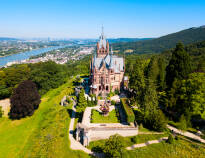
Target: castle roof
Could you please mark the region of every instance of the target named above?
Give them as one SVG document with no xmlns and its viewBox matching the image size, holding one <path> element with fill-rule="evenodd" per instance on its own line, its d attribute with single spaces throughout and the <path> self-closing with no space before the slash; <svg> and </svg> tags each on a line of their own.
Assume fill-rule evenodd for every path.
<svg viewBox="0 0 205 158">
<path fill-rule="evenodd" d="M 104 62 L 106 68 L 109 69 L 113 69 L 115 73 L 120 73 L 118 72 L 124 71 L 124 61 L 122 57 L 118 57 L 113 55 L 108 54 L 105 58 L 97 57 L 95 56 L 94 58 L 93 67 L 97 68 L 95 69 L 100 69 L 102 66 Z"/>
</svg>

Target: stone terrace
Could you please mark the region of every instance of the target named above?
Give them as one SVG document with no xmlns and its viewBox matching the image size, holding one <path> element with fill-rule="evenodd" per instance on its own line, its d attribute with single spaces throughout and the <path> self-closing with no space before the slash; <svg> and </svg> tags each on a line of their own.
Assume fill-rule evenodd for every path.
<svg viewBox="0 0 205 158">
<path fill-rule="evenodd" d="M 138 134 L 138 127 L 129 125 L 128 123 L 91 123 L 91 111 L 94 109 L 100 111 L 100 106 L 97 106 L 93 107 L 88 107 L 85 109 L 82 121 L 82 123 L 78 123 L 77 128 L 76 135 L 76 139 L 80 141 L 80 140 L 82 141 L 84 146 L 87 146 L 89 143 L 91 141 L 103 139 L 107 139 L 108 138 L 112 135 L 117 134 L 124 136 L 134 136 Z M 114 108 L 115 110 L 115 106 L 110 106 L 110 110 L 111 112 Z"/>
</svg>

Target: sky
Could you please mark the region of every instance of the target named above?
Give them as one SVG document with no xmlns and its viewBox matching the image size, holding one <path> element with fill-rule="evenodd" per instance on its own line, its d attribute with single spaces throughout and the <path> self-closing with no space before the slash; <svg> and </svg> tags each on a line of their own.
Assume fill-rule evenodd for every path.
<svg viewBox="0 0 205 158">
<path fill-rule="evenodd" d="M 102 24 L 104 28 L 105 35 L 109 38 L 129 37 L 136 38 L 158 37 L 185 29 L 192 27 L 197 27 L 205 24 L 205 0 L 0 0 L 0 37 L 35 38 L 39 37 L 62 38 L 96 38 L 100 36 Z"/>
</svg>

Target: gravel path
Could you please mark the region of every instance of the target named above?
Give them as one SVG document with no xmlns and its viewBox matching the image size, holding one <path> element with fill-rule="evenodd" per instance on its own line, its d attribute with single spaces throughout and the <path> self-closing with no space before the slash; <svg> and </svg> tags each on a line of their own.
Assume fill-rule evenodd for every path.
<svg viewBox="0 0 205 158">
<path fill-rule="evenodd" d="M 188 131 L 184 132 L 172 126 L 168 125 L 167 124 L 167 128 L 168 128 L 172 131 L 173 131 L 178 134 L 185 136 L 198 141 L 202 143 L 205 143 L 205 140 L 201 138 L 201 137 L 194 134 L 190 132 L 186 132 Z"/>
<path fill-rule="evenodd" d="M 93 152 L 87 148 L 86 148 L 79 142 L 75 140 L 73 136 L 74 130 L 75 115 L 76 113 L 76 103 L 73 99 L 72 115 L 70 122 L 69 129 L 69 134 L 70 144 L 70 148 L 74 150 L 81 150 L 87 153 L 88 154 L 98 157 L 102 157 L 102 154 Z"/>
<path fill-rule="evenodd" d="M 75 140 L 73 136 L 74 131 L 73 127 L 74 128 L 75 119 L 76 109 L 76 103 L 77 102 L 73 101 L 72 114 L 71 121 L 70 119 L 69 131 L 70 147 L 71 149 L 76 150 L 82 150 L 87 153 L 89 154 L 93 154 L 94 153 L 90 150 L 86 148 L 79 142 Z"/>
</svg>

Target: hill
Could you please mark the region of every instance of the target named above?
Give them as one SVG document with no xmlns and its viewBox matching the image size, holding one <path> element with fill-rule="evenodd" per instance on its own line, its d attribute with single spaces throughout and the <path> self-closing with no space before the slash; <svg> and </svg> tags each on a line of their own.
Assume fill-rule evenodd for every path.
<svg viewBox="0 0 205 158">
<path fill-rule="evenodd" d="M 125 50 L 131 49 L 134 51 L 132 52 L 137 54 L 152 53 L 159 53 L 165 50 L 175 47 L 176 43 L 181 42 L 186 45 L 189 44 L 196 42 L 199 42 L 205 40 L 205 27 L 203 26 L 199 27 L 195 27 L 184 30 L 174 33 L 154 39 L 150 40 L 133 42 L 127 42 L 121 43 L 123 42 L 112 44 L 114 50 L 119 50 L 120 53 L 124 53 Z"/>
<path fill-rule="evenodd" d="M 194 71 L 205 72 L 205 40 L 201 42 L 198 42 L 186 45 L 185 48 L 186 52 L 189 53 L 190 57 L 191 57 L 192 63 L 194 67 Z M 162 52 L 161 55 L 165 57 L 167 60 L 168 61 L 171 57 L 172 51 L 175 49 L 173 48 Z"/>
<path fill-rule="evenodd" d="M 68 112 L 72 105 L 67 107 L 59 106 L 60 101 L 64 95 L 72 93 L 72 79 L 69 79 L 69 81 L 58 88 L 51 90 L 41 98 L 41 103 L 38 109 L 31 117 L 27 117 L 20 120 L 11 120 L 5 117 L 0 119 L 0 139 L 1 137 L 0 146 L 0 158 L 21 157 L 77 157 L 87 157 L 89 156 L 81 151 L 74 151 L 69 148 L 70 144 L 68 137 L 68 129 L 70 120 L 70 116 L 69 112 Z"/>
<path fill-rule="evenodd" d="M 15 41 L 19 39 L 14 38 L 4 37 L 0 37 L 0 41 Z"/>
<path fill-rule="evenodd" d="M 113 43 L 126 42 L 133 42 L 140 41 L 151 40 L 155 38 L 111 38 L 107 40 L 110 41 L 108 42 L 112 44 Z"/>
</svg>

